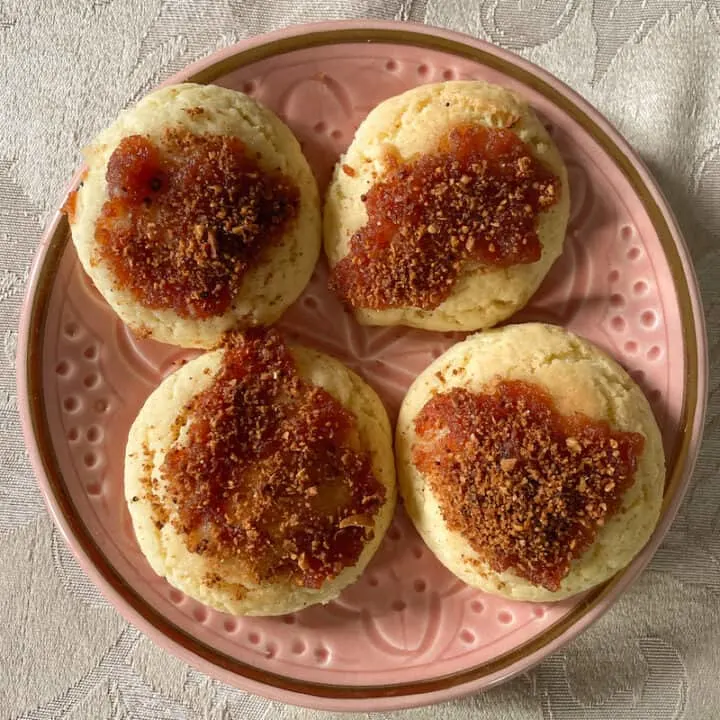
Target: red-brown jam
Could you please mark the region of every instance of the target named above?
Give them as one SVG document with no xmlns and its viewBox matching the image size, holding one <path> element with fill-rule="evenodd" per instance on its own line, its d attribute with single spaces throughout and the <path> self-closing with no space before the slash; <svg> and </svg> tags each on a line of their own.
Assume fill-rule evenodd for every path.
<svg viewBox="0 0 720 720">
<path fill-rule="evenodd" d="M 357 561 L 367 541 L 373 538 L 375 515 L 385 500 L 385 488 L 373 474 L 369 452 L 359 446 L 356 418 L 326 391 L 301 380 L 291 354 L 276 331 L 256 330 L 241 338 L 230 339 L 221 369 L 209 388 L 195 397 L 187 408 L 188 429 L 187 444 L 176 444 L 167 454 L 162 470 L 172 508 L 178 512 L 172 524 L 184 538 L 190 551 L 221 559 L 240 558 L 256 582 L 284 579 L 313 589 Z"/>
<path fill-rule="evenodd" d="M 435 395 L 416 417 L 415 426 L 420 441 L 413 450 L 413 463 L 426 477 L 450 529 L 461 533 L 495 572 L 510 570 L 533 583 L 555 592 L 569 571 L 571 561 L 586 551 L 593 542 L 600 527 L 620 508 L 624 492 L 633 484 L 638 460 L 644 448 L 644 438 L 640 433 L 614 431 L 606 421 L 593 420 L 579 413 L 567 416 L 558 413 L 552 397 L 539 385 L 522 381 L 503 380 L 486 392 L 474 393 L 458 388 Z"/>
<path fill-rule="evenodd" d="M 68 195 L 66 200 L 61 209 L 61 212 L 67 216 L 70 224 L 74 224 L 76 220 L 77 204 L 77 190 L 73 190 Z"/>
<path fill-rule="evenodd" d="M 510 130 L 464 125 L 453 128 L 442 140 L 436 152 L 416 156 L 405 163 L 391 158 L 389 170 L 370 189 L 364 199 L 369 221 L 351 237 L 350 253 L 335 266 L 330 284 L 348 306 L 381 310 L 408 306 L 431 311 L 448 298 L 458 277 L 470 262 L 492 270 L 540 260 L 542 249 L 537 233 L 537 215 L 557 202 L 561 188 L 559 179 L 532 155 L 530 148 Z"/>
<path fill-rule="evenodd" d="M 257 264 L 266 249 L 277 243 L 297 214 L 300 200 L 298 188 L 278 171 L 264 171 L 239 138 L 207 134 L 197 135 L 178 129 L 168 129 L 159 144 L 140 134 L 124 138 L 110 156 L 106 173 L 108 196 L 96 223 L 97 258 L 111 267 L 119 287 L 129 290 L 141 304 L 150 309 L 172 309 L 181 316 L 203 318 L 222 314 L 228 309 L 248 270 Z"/>
<path fill-rule="evenodd" d="M 74 224 L 76 222 L 77 212 L 77 200 L 78 190 L 74 190 L 69 193 L 64 205 L 61 208 L 61 212 L 67 216 L 70 224 Z M 78 189 L 83 186 L 88 174 L 88 170 L 86 167 L 81 174 Z"/>
</svg>

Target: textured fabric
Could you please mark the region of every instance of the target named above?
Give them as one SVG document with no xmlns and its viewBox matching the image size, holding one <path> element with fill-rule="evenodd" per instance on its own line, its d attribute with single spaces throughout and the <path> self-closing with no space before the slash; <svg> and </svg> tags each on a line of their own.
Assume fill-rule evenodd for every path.
<svg viewBox="0 0 720 720">
<path fill-rule="evenodd" d="M 700 278 L 710 334 L 711 389 L 705 446 L 681 514 L 647 572 L 605 617 L 562 652 L 546 660 L 536 670 L 490 692 L 443 706 L 377 716 L 404 720 L 508 718 L 514 720 L 600 720 L 715 719 L 720 717 L 720 492 L 717 475 L 720 458 L 720 122 L 720 3 L 695 0 L 516 0 L 32 0 L 2 0 L 0 8 L 0 437 L 0 718 L 137 719 L 221 718 L 303 720 L 332 717 L 262 700 L 211 681 L 159 649 L 121 619 L 84 577 L 45 512 L 22 443 L 17 417 L 13 371 L 19 310 L 32 256 L 42 228 L 60 201 L 67 179 L 79 161 L 78 149 L 125 105 L 192 60 L 253 34 L 295 22 L 337 18 L 411 19 L 465 31 L 518 52 L 562 78 L 606 114 L 645 158 L 670 200 L 688 240 Z"/>
</svg>

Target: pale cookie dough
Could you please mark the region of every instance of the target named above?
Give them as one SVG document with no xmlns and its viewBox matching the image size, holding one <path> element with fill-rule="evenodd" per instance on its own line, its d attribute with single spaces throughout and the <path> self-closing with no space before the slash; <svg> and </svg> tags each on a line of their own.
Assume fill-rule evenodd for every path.
<svg viewBox="0 0 720 720">
<path fill-rule="evenodd" d="M 539 215 L 538 234 L 543 249 L 541 259 L 531 264 L 518 264 L 502 270 L 468 265 L 458 279 L 450 296 L 432 311 L 406 307 L 379 310 L 354 308 L 354 315 L 360 323 L 370 325 L 404 325 L 438 331 L 474 330 L 489 327 L 507 318 L 526 304 L 562 251 L 570 208 L 570 193 L 565 165 L 552 139 L 527 103 L 512 91 L 480 81 L 454 81 L 421 86 L 385 101 L 376 107 L 361 124 L 346 154 L 339 161 L 327 193 L 324 214 L 324 247 L 332 268 L 348 254 L 351 236 L 367 223 L 368 215 L 361 197 L 385 173 L 388 150 L 392 149 L 405 161 L 417 154 L 435 152 L 439 139 L 455 126 L 465 124 L 483 124 L 489 127 L 503 128 L 513 121 L 512 130 L 531 147 L 534 156 L 561 180 L 560 201 Z"/>
<path fill-rule="evenodd" d="M 294 135 L 273 113 L 242 93 L 211 85 L 182 84 L 162 88 L 145 97 L 134 107 L 126 111 L 84 151 L 88 173 L 77 194 L 74 211 L 70 216 L 72 235 L 80 261 L 98 289 L 124 322 L 138 334 L 164 342 L 187 347 L 214 347 L 227 330 L 274 323 L 300 294 L 309 280 L 319 255 L 321 228 L 318 192 L 314 177 Z M 122 139 L 132 135 L 143 135 L 158 143 L 167 128 L 179 128 L 198 134 L 237 136 L 257 158 L 261 167 L 269 171 L 279 170 L 297 185 L 301 194 L 299 212 L 278 244 L 270 248 L 243 278 L 241 289 L 223 315 L 206 318 L 181 317 L 172 309 L 152 309 L 144 306 L 126 289 L 119 286 L 110 268 L 97 258 L 95 234 L 97 221 L 104 204 L 108 199 L 106 173 L 108 160 Z"/>
<path fill-rule="evenodd" d="M 190 552 L 183 539 L 169 521 L 158 526 L 152 500 L 160 501 L 172 518 L 173 509 L 163 492 L 164 482 L 160 470 L 176 435 L 181 443 L 184 433 L 174 425 L 191 398 L 211 385 L 220 366 L 224 349 L 202 355 L 165 379 L 149 397 L 130 430 L 125 463 L 125 494 L 138 543 L 154 571 L 186 594 L 216 609 L 238 615 L 281 615 L 299 610 L 307 606 L 330 601 L 357 579 L 378 548 L 392 519 L 396 498 L 395 473 L 390 424 L 385 409 L 375 392 L 359 377 L 334 358 L 302 347 L 293 347 L 292 352 L 302 379 L 324 389 L 356 417 L 360 447 L 370 452 L 374 475 L 386 488 L 385 502 L 374 517 L 374 534 L 365 546 L 356 564 L 345 569 L 317 589 L 302 587 L 288 581 L 257 584 L 248 579 L 240 553 L 237 560 L 219 562 L 211 557 Z M 148 496 L 147 487 L 153 480 L 157 481 L 153 500 Z M 207 579 L 220 576 L 220 581 Z"/>
<path fill-rule="evenodd" d="M 641 390 L 617 363 L 590 343 L 558 327 L 541 324 L 522 324 L 478 333 L 455 345 L 430 365 L 415 381 L 407 393 L 399 414 L 396 437 L 396 451 L 398 478 L 407 511 L 427 545 L 454 574 L 473 587 L 517 600 L 538 601 L 559 600 L 588 589 L 608 579 L 628 564 L 646 544 L 657 523 L 663 499 L 665 476 L 664 454 L 660 432 L 648 402 Z M 641 433 L 645 439 L 633 484 L 624 494 L 620 510 L 601 527 L 594 542 L 586 552 L 572 562 L 569 574 L 563 579 L 559 590 L 553 592 L 532 583 L 509 570 L 501 573 L 494 572 L 462 535 L 447 528 L 441 508 L 425 479 L 411 461 L 413 448 L 419 441 L 414 424 L 414 419 L 434 394 L 459 388 L 479 393 L 497 378 L 537 383 L 551 395 L 560 414 L 568 415 L 579 411 L 590 418 L 607 420 L 613 429 Z"/>
</svg>

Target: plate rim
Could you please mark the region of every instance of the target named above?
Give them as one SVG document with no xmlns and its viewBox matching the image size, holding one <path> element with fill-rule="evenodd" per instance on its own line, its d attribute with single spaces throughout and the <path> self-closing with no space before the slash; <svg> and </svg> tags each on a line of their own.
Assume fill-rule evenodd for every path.
<svg viewBox="0 0 720 720">
<path fill-rule="evenodd" d="M 372 42 L 428 47 L 474 60 L 505 72 L 548 97 L 583 127 L 613 160 L 638 195 L 658 235 L 672 273 L 683 325 L 686 371 L 685 396 L 673 460 L 673 475 L 669 478 L 661 517 L 649 543 L 631 564 L 538 637 L 491 662 L 431 680 L 387 686 L 343 686 L 302 681 L 266 671 L 226 656 L 173 625 L 130 587 L 95 544 L 63 487 L 42 412 L 42 355 L 45 308 L 57 267 L 70 234 L 65 217 L 56 211 L 47 226 L 33 261 L 21 313 L 16 360 L 17 397 L 23 433 L 34 473 L 50 515 L 86 574 L 121 615 L 155 642 L 208 675 L 242 689 L 273 699 L 323 710 L 395 710 L 447 700 L 491 687 L 528 669 L 570 641 L 607 611 L 649 563 L 674 519 L 689 484 L 701 444 L 707 399 L 707 336 L 698 283 L 688 249 L 670 207 L 641 159 L 606 119 L 582 97 L 551 74 L 519 56 L 471 36 L 418 23 L 349 20 L 295 25 L 244 40 L 192 63 L 162 83 L 191 82 L 208 83 L 233 70 L 264 57 L 321 45 Z M 68 191 L 79 182 L 80 170 L 71 181 Z"/>
</svg>

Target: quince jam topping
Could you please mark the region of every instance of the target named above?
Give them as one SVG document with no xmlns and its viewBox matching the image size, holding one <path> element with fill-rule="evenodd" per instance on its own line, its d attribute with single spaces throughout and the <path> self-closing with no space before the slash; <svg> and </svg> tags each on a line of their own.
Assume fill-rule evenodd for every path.
<svg viewBox="0 0 720 720">
<path fill-rule="evenodd" d="M 313 589 L 355 563 L 374 532 L 375 517 L 386 497 L 385 487 L 374 476 L 369 452 L 360 445 L 355 416 L 323 389 L 302 380 L 290 351 L 275 330 L 252 330 L 242 338 L 230 338 L 221 367 L 211 386 L 193 399 L 178 422 L 177 433 L 187 420 L 186 439 L 172 446 L 161 469 L 166 499 L 177 514 L 170 522 L 183 537 L 189 550 L 219 559 L 240 559 L 254 582 L 287 581 Z"/>
<path fill-rule="evenodd" d="M 247 271 L 260 262 L 264 251 L 279 241 L 297 215 L 300 201 L 298 188 L 278 171 L 262 170 L 256 158 L 237 137 L 205 134 L 197 135 L 181 129 L 167 129 L 160 143 L 142 135 L 132 135 L 123 139 L 111 155 L 106 172 L 108 199 L 103 205 L 96 224 L 97 253 L 94 260 L 108 264 L 120 288 L 128 290 L 144 306 L 151 309 L 171 309 L 183 318 L 205 318 L 225 313 L 240 289 Z"/>
<path fill-rule="evenodd" d="M 349 254 L 334 267 L 330 285 L 348 306 L 377 310 L 405 307 L 433 310 L 449 297 L 460 274 L 467 269 L 497 269 L 538 261 L 543 249 L 537 234 L 537 216 L 559 200 L 560 180 L 534 157 L 528 145 L 509 129 L 494 129 L 479 125 L 462 125 L 454 128 L 440 141 L 437 151 L 404 161 L 390 155 L 389 169 L 363 197 L 368 217 L 367 223 L 352 236 Z"/>
<path fill-rule="evenodd" d="M 413 462 L 426 479 L 438 501 L 449 530 L 460 532 L 485 562 L 497 573 L 510 569 L 532 583 L 556 592 L 569 571 L 572 560 L 581 556 L 595 540 L 599 528 L 620 508 L 625 491 L 633 484 L 638 460 L 644 448 L 644 438 L 640 433 L 614 431 L 606 421 L 592 419 L 580 413 L 566 416 L 558 413 L 552 397 L 539 385 L 522 381 L 503 380 L 480 394 L 457 388 L 435 395 L 414 419 L 419 441 L 413 451 Z"/>
</svg>

